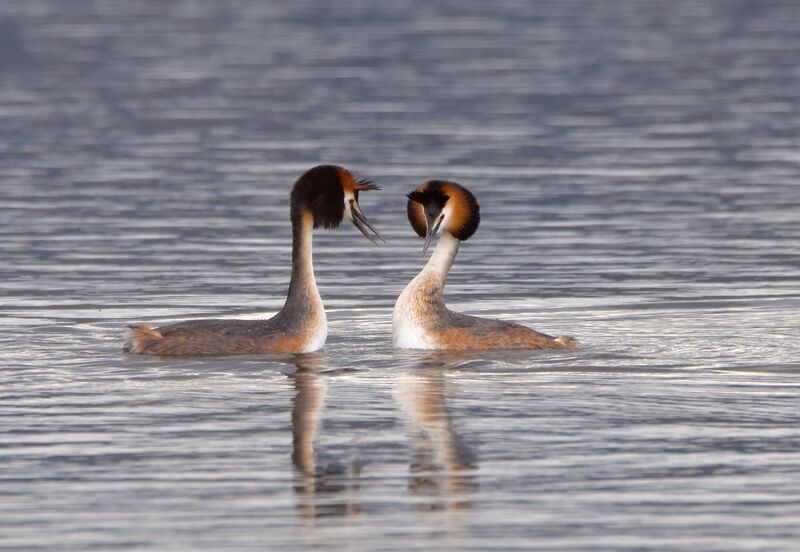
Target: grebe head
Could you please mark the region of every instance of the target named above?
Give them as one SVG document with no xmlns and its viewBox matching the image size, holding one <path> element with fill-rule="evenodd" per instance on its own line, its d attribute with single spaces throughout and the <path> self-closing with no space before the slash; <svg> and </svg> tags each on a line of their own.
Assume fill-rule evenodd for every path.
<svg viewBox="0 0 800 552">
<path fill-rule="evenodd" d="M 471 237 L 477 229 L 480 221 L 479 206 L 475 197 L 470 191 L 457 183 L 439 180 L 432 180 L 424 183 L 408 194 L 407 214 L 412 227 L 420 237 L 424 237 L 423 254 L 425 254 L 433 238 L 440 232 L 447 232 L 461 241 L 465 241 Z"/>
<path fill-rule="evenodd" d="M 377 230 L 368 222 L 359 205 L 359 191 L 379 190 L 381 188 L 367 179 L 357 179 L 346 169 L 332 165 L 319 165 L 305 172 L 294 185 L 290 198 L 292 220 L 300 220 L 305 213 L 309 213 L 313 218 L 313 228 L 323 227 L 329 229 L 338 227 L 345 215 L 366 238 L 375 243 L 375 239 L 368 230 L 376 237 L 383 240 Z"/>
</svg>

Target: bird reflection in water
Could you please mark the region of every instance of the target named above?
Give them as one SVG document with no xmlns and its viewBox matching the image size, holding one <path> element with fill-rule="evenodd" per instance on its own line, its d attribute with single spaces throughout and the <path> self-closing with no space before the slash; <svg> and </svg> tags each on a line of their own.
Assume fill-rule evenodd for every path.
<svg viewBox="0 0 800 552">
<path fill-rule="evenodd" d="M 448 353 L 425 353 L 417 367 L 400 372 L 397 377 L 397 397 L 409 422 L 411 458 L 409 489 L 415 494 L 430 499 L 417 503 L 421 509 L 432 510 L 446 509 L 455 510 L 471 507 L 469 496 L 478 490 L 476 475 L 477 463 L 475 454 L 457 432 L 452 415 L 446 404 L 448 393 L 447 373 L 457 366 L 456 358 Z"/>
<path fill-rule="evenodd" d="M 326 460 L 315 454 L 314 443 L 320 424 L 320 414 L 324 404 L 326 386 L 325 379 L 319 375 L 327 368 L 327 357 L 323 353 L 296 354 L 291 362 L 297 366 L 297 371 L 288 375 L 294 382 L 295 394 L 292 407 L 292 462 L 295 468 L 294 485 L 295 494 L 301 498 L 297 507 L 305 515 L 312 518 L 327 516 L 347 516 L 361 511 L 358 499 L 359 489 L 360 466 L 353 464 L 345 465 L 333 460 Z"/>
<path fill-rule="evenodd" d="M 475 456 L 456 431 L 452 415 L 446 404 L 448 388 L 447 373 L 458 365 L 449 353 L 426 353 L 413 367 L 396 372 L 396 396 L 408 421 L 411 464 L 409 490 L 418 500 L 414 500 L 415 507 L 422 510 L 460 510 L 471 506 L 469 498 L 477 489 Z M 294 492 L 299 499 L 297 508 L 304 516 L 312 519 L 328 516 L 346 516 L 361 512 L 363 499 L 361 495 L 361 464 L 357 462 L 342 462 L 315 451 L 314 444 L 321 425 L 321 415 L 325 400 L 327 360 L 323 353 L 296 354 L 291 361 L 298 369 L 288 376 L 293 380 L 295 393 L 292 405 L 292 461 L 294 468 Z"/>
</svg>

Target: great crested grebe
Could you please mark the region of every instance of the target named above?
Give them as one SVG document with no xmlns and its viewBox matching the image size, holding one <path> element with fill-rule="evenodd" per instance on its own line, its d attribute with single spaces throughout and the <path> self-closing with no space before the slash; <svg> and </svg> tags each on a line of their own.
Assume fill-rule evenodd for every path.
<svg viewBox="0 0 800 552">
<path fill-rule="evenodd" d="M 367 220 L 360 208 L 358 198 L 360 191 L 377 190 L 378 186 L 367 180 L 356 180 L 350 172 L 338 166 L 323 165 L 310 169 L 299 178 L 292 189 L 290 199 L 290 216 L 292 224 L 292 270 L 287 299 L 283 307 L 273 318 L 266 320 L 234 320 L 222 319 L 186 321 L 153 329 L 145 325 L 128 326 L 123 352 L 159 355 L 199 355 L 214 356 L 269 353 L 298 353 L 319 350 L 327 339 L 326 315 L 315 280 L 312 261 L 312 233 L 315 228 L 336 228 L 346 216 L 366 238 L 375 244 L 375 239 L 368 230 L 378 238 L 384 240 Z"/>
<path fill-rule="evenodd" d="M 519 324 L 464 315 L 451 311 L 445 306 L 443 295 L 446 278 L 456 256 L 461 242 L 470 238 L 477 229 L 480 221 L 479 206 L 475 197 L 469 190 L 456 183 L 437 180 L 432 180 L 424 183 L 408 194 L 407 214 L 412 227 L 420 237 L 425 237 L 423 249 L 424 255 L 435 235 L 442 234 L 430 259 L 423 269 L 406 287 L 397 300 L 393 313 L 393 343 L 395 347 L 414 349 L 442 349 L 461 350 L 575 348 L 578 342 L 567 336 L 554 337 L 540 333 Z"/>
</svg>

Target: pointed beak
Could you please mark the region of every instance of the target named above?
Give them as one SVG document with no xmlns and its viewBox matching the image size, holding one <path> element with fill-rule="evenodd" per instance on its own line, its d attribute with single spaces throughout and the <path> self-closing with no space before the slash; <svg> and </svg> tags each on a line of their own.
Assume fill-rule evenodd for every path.
<svg viewBox="0 0 800 552">
<path fill-rule="evenodd" d="M 380 234 L 369 222 L 361 210 L 360 206 L 356 202 L 352 201 L 350 210 L 353 224 L 372 244 L 377 244 L 376 237 L 385 243 L 384 239 Z M 374 236 L 370 235 L 369 231 L 373 232 Z"/>
<path fill-rule="evenodd" d="M 441 218 L 437 218 L 437 221 L 433 227 L 428 224 L 428 229 L 425 238 L 422 254 L 425 255 L 433 239 L 438 233 L 442 220 Z"/>
</svg>

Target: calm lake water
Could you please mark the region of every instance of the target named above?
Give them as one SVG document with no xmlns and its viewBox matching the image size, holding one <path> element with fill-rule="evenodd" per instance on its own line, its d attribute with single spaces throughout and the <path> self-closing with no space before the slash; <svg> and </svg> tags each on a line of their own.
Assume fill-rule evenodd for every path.
<svg viewBox="0 0 800 552">
<path fill-rule="evenodd" d="M 0 11 L 0 550 L 388 550 L 799 550 L 800 536 L 800 10 L 795 2 L 615 2 L 347 1 L 326 9 L 315 2 L 3 0 Z M 198 317 L 267 317 L 282 305 L 290 275 L 288 192 L 303 170 L 323 162 L 340 164 L 383 185 L 384 190 L 363 195 L 362 206 L 389 243 L 375 248 L 349 226 L 315 237 L 315 270 L 329 319 L 329 341 L 318 355 L 222 359 L 165 359 L 121 354 L 122 328 L 129 322 L 163 323 Z M 422 266 L 421 245 L 405 220 L 405 192 L 431 177 L 453 179 L 473 189 L 482 206 L 483 224 L 459 254 L 446 291 L 452 309 L 517 321 L 548 333 L 573 335 L 583 343 L 579 351 L 439 354 L 391 350 L 391 309 L 399 292 Z"/>
</svg>

